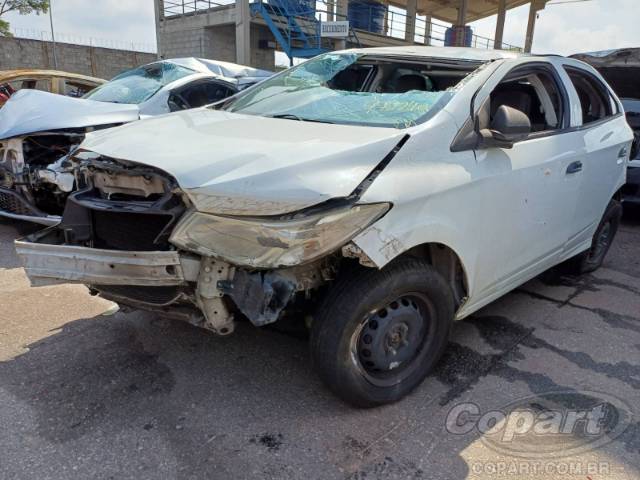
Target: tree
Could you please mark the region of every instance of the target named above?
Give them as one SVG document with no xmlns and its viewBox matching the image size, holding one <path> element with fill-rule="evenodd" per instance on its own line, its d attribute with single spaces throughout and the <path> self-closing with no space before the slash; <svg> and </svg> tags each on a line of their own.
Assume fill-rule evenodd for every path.
<svg viewBox="0 0 640 480">
<path fill-rule="evenodd" d="M 49 0 L 0 0 L 0 17 L 9 12 L 16 12 L 23 16 L 31 13 L 41 14 L 39 13 L 47 14 L 49 7 Z M 9 29 L 10 23 L 0 18 L 0 36 L 12 36 L 12 35 Z"/>
</svg>

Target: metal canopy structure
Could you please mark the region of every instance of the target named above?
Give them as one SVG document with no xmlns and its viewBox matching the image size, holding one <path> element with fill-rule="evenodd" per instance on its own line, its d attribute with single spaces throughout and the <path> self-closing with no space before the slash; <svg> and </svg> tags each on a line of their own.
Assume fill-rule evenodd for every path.
<svg viewBox="0 0 640 480">
<path fill-rule="evenodd" d="M 538 11 L 542 10 L 550 0 L 382 0 L 383 2 L 405 10 L 412 23 L 407 30 L 415 33 L 415 21 L 416 15 L 423 14 L 430 21 L 434 19 L 450 23 L 455 26 L 462 27 L 471 22 L 497 14 L 494 48 L 499 49 L 503 48 L 503 35 L 507 10 L 529 4 L 529 15 L 526 32 L 525 47 L 526 53 L 531 51 L 536 20 Z M 464 45 L 465 32 L 462 33 L 460 45 Z M 346 0 L 337 0 L 339 3 Z"/>
<path fill-rule="evenodd" d="M 375 0 L 366 4 L 364 10 L 369 6 L 369 29 L 366 20 L 351 23 L 350 3 L 357 0 L 223 0 L 155 0 L 158 43 L 164 52 L 164 36 L 179 39 L 181 32 L 190 32 L 199 37 L 193 42 L 178 40 L 177 46 L 169 51 L 179 51 L 181 56 L 185 56 L 184 48 L 199 48 L 201 57 L 205 45 L 213 51 L 218 49 L 231 59 L 224 47 L 235 43 L 235 63 L 251 65 L 253 52 L 278 47 L 291 58 L 308 58 L 324 51 L 346 48 L 347 43 L 368 46 L 410 44 L 436 45 L 440 43 L 461 46 L 516 50 L 523 49 L 503 42 L 507 10 L 528 6 L 529 10 L 524 47 L 524 52 L 531 52 L 538 13 L 551 0 Z M 345 38 L 322 38 L 320 23 L 348 20 L 349 37 Z M 495 35 L 493 39 L 475 35 L 467 24 L 496 15 Z M 251 24 L 271 33 L 273 40 L 260 37 L 258 50 L 251 40 Z M 211 42 L 213 29 L 217 29 L 216 35 L 229 36 L 228 41 Z M 235 25 L 235 32 L 223 31 L 228 25 Z M 378 19 L 381 7 L 384 11 L 384 20 Z"/>
<path fill-rule="evenodd" d="M 454 24 L 458 22 L 461 5 L 461 0 L 417 0 L 417 14 L 426 15 L 438 20 Z M 467 23 L 482 19 L 499 13 L 501 0 L 467 0 L 465 21 Z M 531 3 L 531 0 L 506 0 L 504 3 L 507 10 Z M 388 4 L 405 9 L 410 8 L 411 0 L 390 0 Z"/>
</svg>

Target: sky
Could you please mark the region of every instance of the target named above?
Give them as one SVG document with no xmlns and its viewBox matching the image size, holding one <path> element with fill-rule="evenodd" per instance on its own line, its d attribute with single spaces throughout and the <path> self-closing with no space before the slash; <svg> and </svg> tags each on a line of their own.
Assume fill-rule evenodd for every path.
<svg viewBox="0 0 640 480">
<path fill-rule="evenodd" d="M 640 47 L 639 6 L 640 0 L 553 0 L 544 10 L 540 11 L 535 33 L 533 49 L 535 53 L 553 53 L 566 55 L 575 53 L 626 47 Z M 59 39 L 63 41 L 73 41 L 74 37 L 97 39 L 95 45 L 110 46 L 109 42 L 120 45 L 134 44 L 144 50 L 155 48 L 154 0 L 104 0 L 98 1 L 76 0 L 52 0 L 55 30 Z M 503 41 L 523 47 L 528 15 L 528 5 L 508 11 Z M 50 31 L 48 15 L 44 16 L 8 14 L 4 19 L 8 20 L 21 36 L 28 32 L 30 36 Z M 495 30 L 495 16 L 472 24 L 476 34 L 493 38 Z"/>
</svg>

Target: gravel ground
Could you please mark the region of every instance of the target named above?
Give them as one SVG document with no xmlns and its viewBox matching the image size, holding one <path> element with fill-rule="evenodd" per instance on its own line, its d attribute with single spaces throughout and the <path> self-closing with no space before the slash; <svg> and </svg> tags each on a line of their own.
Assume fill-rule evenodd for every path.
<svg viewBox="0 0 640 480">
<path fill-rule="evenodd" d="M 594 274 L 578 278 L 548 274 L 534 280 L 456 325 L 447 353 L 432 376 L 410 396 L 397 404 L 371 410 L 353 410 L 325 390 L 309 367 L 306 340 L 271 330 L 259 330 L 243 323 L 231 337 L 221 338 L 185 324 L 158 319 L 147 313 L 102 315 L 111 304 L 90 296 L 84 287 L 71 285 L 31 288 L 13 252 L 12 241 L 18 234 L 13 224 L 0 222 L 0 478 L 17 479 L 79 478 L 118 479 L 196 478 L 421 479 L 531 478 L 536 479 L 640 479 L 640 212 L 628 213 L 604 267 Z M 596 432 L 587 432 L 586 423 L 561 434 L 526 427 L 526 418 L 508 434 L 506 429 L 481 433 L 470 415 L 456 417 L 454 412 L 509 412 L 517 404 L 537 413 L 559 410 L 564 417 L 605 404 L 607 415 L 594 424 Z"/>
</svg>

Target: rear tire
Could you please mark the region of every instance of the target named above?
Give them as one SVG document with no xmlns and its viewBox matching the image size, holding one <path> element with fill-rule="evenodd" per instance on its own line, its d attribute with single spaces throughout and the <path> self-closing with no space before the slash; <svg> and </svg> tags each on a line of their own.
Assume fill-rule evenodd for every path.
<svg viewBox="0 0 640 480">
<path fill-rule="evenodd" d="M 623 211 L 621 203 L 616 200 L 611 200 L 597 228 L 592 240 L 591 248 L 570 260 L 568 265 L 571 273 L 578 274 L 583 274 L 593 272 L 602 266 L 607 253 L 613 242 L 620 223 Z"/>
<path fill-rule="evenodd" d="M 454 314 L 454 299 L 451 289 L 443 278 L 432 266 L 420 260 L 407 258 L 393 262 L 382 270 L 361 267 L 344 273 L 321 302 L 311 328 L 310 344 L 312 361 L 318 374 L 331 391 L 346 402 L 359 407 L 371 407 L 398 401 L 409 393 L 423 381 L 442 354 L 447 344 Z"/>
</svg>

